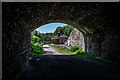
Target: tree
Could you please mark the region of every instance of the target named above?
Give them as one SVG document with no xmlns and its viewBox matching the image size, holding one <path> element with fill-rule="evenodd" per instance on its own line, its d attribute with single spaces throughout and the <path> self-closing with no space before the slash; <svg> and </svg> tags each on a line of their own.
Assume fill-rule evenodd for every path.
<svg viewBox="0 0 120 80">
<path fill-rule="evenodd" d="M 52 36 L 52 37 L 56 36 L 59 30 L 62 29 L 64 33 L 64 35 L 69 36 L 71 31 L 72 31 L 74 27 L 70 25 L 67 25 L 63 27 L 58 27 L 54 32 Z"/>
<path fill-rule="evenodd" d="M 52 37 L 56 36 L 59 30 L 63 28 L 61 27 L 57 27 L 57 28 L 54 32 L 52 36 Z"/>
<path fill-rule="evenodd" d="M 34 30 L 33 33 L 35 36 L 38 36 L 38 31 L 36 30 Z"/>
</svg>

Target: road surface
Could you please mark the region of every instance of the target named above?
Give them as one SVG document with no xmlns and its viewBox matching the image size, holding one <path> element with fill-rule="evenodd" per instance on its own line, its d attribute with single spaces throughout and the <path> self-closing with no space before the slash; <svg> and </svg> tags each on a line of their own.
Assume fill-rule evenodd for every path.
<svg viewBox="0 0 120 80">
<path fill-rule="evenodd" d="M 59 53 L 51 48 L 47 45 L 44 45 L 43 47 L 46 52 L 46 54 L 45 55 L 37 56 L 30 57 L 28 61 L 24 64 L 24 66 L 21 71 L 19 75 L 16 79 L 19 80 L 73 80 L 94 79 L 99 80 L 97 79 L 110 80 L 120 80 L 120 70 L 118 66 L 109 65 L 97 62 L 98 61 L 89 60 L 91 59 L 84 58 L 77 56 L 69 55 L 65 55 L 61 53 Z"/>
<path fill-rule="evenodd" d="M 43 48 L 46 53 L 42 55 L 69 55 L 71 54 L 66 54 L 60 53 L 55 50 L 48 45 L 43 45 Z"/>
</svg>

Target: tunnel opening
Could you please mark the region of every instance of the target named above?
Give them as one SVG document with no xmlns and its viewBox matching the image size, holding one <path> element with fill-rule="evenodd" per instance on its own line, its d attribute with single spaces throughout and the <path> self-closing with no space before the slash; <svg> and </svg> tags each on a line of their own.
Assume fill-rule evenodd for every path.
<svg viewBox="0 0 120 80">
<path fill-rule="evenodd" d="M 43 25 L 31 32 L 31 44 L 32 52 L 29 54 L 33 56 L 34 55 L 40 55 L 45 53 L 45 51 L 43 49 L 43 45 L 47 44 L 51 45 L 51 44 L 55 46 L 59 46 L 63 47 L 67 49 L 69 49 L 74 46 L 77 48 L 79 48 L 83 51 L 85 51 L 84 35 L 76 28 L 75 27 L 64 23 L 56 22 L 57 23 L 53 22 L 51 23 L 50 23 Z"/>
</svg>

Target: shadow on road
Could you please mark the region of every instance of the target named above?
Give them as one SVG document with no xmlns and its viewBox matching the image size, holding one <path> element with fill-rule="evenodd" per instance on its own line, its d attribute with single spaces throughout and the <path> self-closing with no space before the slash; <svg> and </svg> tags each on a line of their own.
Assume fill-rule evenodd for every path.
<svg viewBox="0 0 120 80">
<path fill-rule="evenodd" d="M 29 59 L 25 64 L 22 72 L 19 79 L 17 80 L 47 80 L 49 79 L 56 80 L 64 79 L 69 80 L 67 79 L 72 80 L 89 79 L 118 79 L 120 75 L 119 76 L 120 72 L 120 71 L 119 67 L 103 64 L 98 62 L 77 56 L 69 55 L 43 55 L 39 56 L 35 56 Z"/>
</svg>

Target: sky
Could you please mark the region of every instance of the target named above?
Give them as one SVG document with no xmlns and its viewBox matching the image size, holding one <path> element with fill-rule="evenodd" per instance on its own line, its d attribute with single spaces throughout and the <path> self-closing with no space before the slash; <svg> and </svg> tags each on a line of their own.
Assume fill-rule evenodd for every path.
<svg viewBox="0 0 120 80">
<path fill-rule="evenodd" d="M 35 30 L 39 31 L 41 33 L 53 33 L 56 29 L 58 27 L 62 27 L 68 24 L 62 23 L 50 23 L 48 24 L 43 25 L 36 29 Z"/>
</svg>

